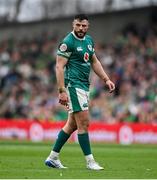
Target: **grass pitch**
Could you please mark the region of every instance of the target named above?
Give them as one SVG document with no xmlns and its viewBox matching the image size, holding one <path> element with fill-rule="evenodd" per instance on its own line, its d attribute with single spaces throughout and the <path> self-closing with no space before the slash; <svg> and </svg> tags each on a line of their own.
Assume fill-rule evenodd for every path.
<svg viewBox="0 0 157 180">
<path fill-rule="evenodd" d="M 101 171 L 95 171 L 87 170 L 84 158 L 82 153 L 78 144 L 66 144 L 61 153 L 60 157 L 64 165 L 70 167 L 64 170 L 49 168 L 44 165 L 44 161 L 50 151 L 51 147 L 51 143 L 39 143 L 17 142 L 8 142 L 0 141 L 0 179 L 64 179 L 115 179 L 119 178 L 121 179 L 138 178 L 153 179 L 157 178 L 157 145 L 139 145 L 123 146 L 119 145 L 99 144 L 92 144 L 93 153 L 96 159 L 101 165 L 105 167 L 105 170 Z"/>
</svg>

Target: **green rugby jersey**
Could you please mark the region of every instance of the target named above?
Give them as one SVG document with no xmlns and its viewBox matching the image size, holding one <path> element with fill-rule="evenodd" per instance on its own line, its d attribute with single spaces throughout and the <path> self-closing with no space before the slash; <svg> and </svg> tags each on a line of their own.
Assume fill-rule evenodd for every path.
<svg viewBox="0 0 157 180">
<path fill-rule="evenodd" d="M 89 90 L 89 84 L 90 86 L 89 78 L 91 66 L 92 57 L 94 53 L 94 44 L 92 39 L 89 35 L 85 35 L 83 39 L 81 39 L 77 38 L 73 31 L 65 37 L 59 46 L 57 53 L 57 55 L 65 57 L 68 61 L 65 68 L 65 75 L 64 73 L 65 79 L 65 86 L 79 88 L 83 89 L 87 91 Z"/>
</svg>

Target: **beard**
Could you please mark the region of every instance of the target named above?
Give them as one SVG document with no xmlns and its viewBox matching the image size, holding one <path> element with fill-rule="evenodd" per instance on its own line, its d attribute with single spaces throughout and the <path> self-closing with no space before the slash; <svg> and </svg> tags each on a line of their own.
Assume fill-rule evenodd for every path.
<svg viewBox="0 0 157 180">
<path fill-rule="evenodd" d="M 78 31 L 74 31 L 75 35 L 79 38 L 83 38 L 86 34 L 86 32 L 80 31 L 76 32 Z"/>
</svg>

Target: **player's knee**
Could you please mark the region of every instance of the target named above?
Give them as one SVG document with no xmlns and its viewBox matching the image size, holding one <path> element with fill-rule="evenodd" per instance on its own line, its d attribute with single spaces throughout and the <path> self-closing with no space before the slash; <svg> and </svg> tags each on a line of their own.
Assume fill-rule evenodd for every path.
<svg viewBox="0 0 157 180">
<path fill-rule="evenodd" d="M 88 111 L 81 111 L 83 112 L 76 113 L 75 116 L 76 121 L 77 125 L 78 132 L 83 133 L 88 131 L 89 123 Z"/>
<path fill-rule="evenodd" d="M 77 129 L 77 127 L 73 127 L 66 124 L 63 128 L 63 129 L 66 133 L 71 134 Z"/>
<path fill-rule="evenodd" d="M 82 132 L 87 132 L 88 130 L 89 125 L 89 121 L 84 119 L 85 120 L 80 121 L 80 124 L 78 126 L 78 131 L 84 133 Z"/>
</svg>

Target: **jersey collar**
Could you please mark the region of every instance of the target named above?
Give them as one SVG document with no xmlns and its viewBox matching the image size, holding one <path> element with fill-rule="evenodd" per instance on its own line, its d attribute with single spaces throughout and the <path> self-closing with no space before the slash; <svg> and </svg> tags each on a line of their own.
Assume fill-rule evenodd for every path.
<svg viewBox="0 0 157 180">
<path fill-rule="evenodd" d="M 85 40 L 85 36 L 82 38 L 78 38 L 75 34 L 73 30 L 72 32 L 71 32 L 76 39 L 81 40 Z"/>
</svg>

